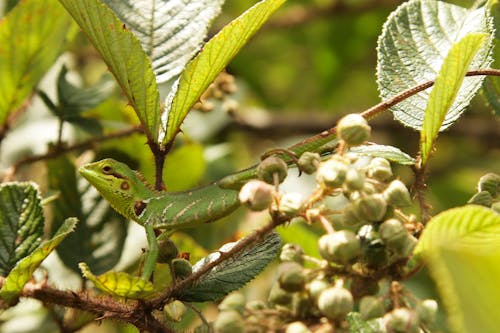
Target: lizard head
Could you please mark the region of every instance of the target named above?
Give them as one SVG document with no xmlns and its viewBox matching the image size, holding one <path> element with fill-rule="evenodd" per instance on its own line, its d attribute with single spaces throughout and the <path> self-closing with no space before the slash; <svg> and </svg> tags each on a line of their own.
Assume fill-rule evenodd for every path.
<svg viewBox="0 0 500 333">
<path fill-rule="evenodd" d="M 144 200 L 154 196 L 153 191 L 149 189 L 140 176 L 134 171 L 130 169 L 127 165 L 112 159 L 104 159 L 97 162 L 87 164 L 80 167 L 79 171 L 82 176 L 87 179 L 110 204 L 116 211 L 128 218 L 137 221 L 140 214 L 144 207 Z"/>
</svg>

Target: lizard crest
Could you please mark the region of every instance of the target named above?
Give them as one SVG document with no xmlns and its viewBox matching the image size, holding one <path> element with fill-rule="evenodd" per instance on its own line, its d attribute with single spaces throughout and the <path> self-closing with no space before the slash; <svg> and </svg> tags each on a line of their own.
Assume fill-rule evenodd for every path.
<svg viewBox="0 0 500 333">
<path fill-rule="evenodd" d="M 79 170 L 80 174 L 90 182 L 111 205 L 116 211 L 128 218 L 140 223 L 139 217 L 147 205 L 146 200 L 154 196 L 154 193 L 137 173 L 129 168 L 127 165 L 112 159 L 104 159 L 100 161 L 83 165 Z"/>
</svg>

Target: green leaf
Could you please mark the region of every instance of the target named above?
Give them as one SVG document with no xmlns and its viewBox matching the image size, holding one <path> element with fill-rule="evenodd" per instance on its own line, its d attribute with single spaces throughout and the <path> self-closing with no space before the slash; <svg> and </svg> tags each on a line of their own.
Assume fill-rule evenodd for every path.
<svg viewBox="0 0 500 333">
<path fill-rule="evenodd" d="M 56 230 L 64 219 L 70 216 L 76 216 L 80 222 L 76 228 L 76 232 L 68 236 L 56 249 L 59 257 L 66 266 L 76 272 L 80 272 L 78 265 L 81 261 L 87 262 L 99 274 L 107 271 L 116 265 L 121 256 L 127 234 L 127 219 L 115 212 L 109 205 L 104 198 L 97 193 L 93 188 L 87 187 L 86 191 L 82 193 L 78 190 L 75 165 L 64 155 L 57 158 L 47 160 L 48 180 L 49 187 L 59 193 L 58 199 L 52 203 L 52 214 L 51 231 Z"/>
<path fill-rule="evenodd" d="M 160 111 L 159 94 L 154 73 L 149 59 L 134 34 L 119 20 L 111 9 L 97 0 L 59 0 L 75 20 L 101 55 L 128 99 L 145 129 L 148 138 L 153 142 L 157 142 L 160 117 Z"/>
<path fill-rule="evenodd" d="M 59 74 L 57 82 L 57 90 L 59 102 L 59 107 L 62 112 L 64 120 L 69 121 L 73 119 L 81 119 L 81 113 L 96 107 L 107 99 L 114 89 L 114 85 L 109 76 L 104 75 L 97 83 L 89 87 L 78 87 L 69 82 L 66 77 L 68 72 L 66 67 L 63 66 Z"/>
<path fill-rule="evenodd" d="M 442 65 L 446 56 L 454 44 L 470 33 L 484 33 L 491 36 L 471 63 L 471 68 L 487 68 L 491 62 L 491 51 L 492 23 L 487 14 L 487 10 L 483 7 L 478 9 L 470 10 L 441 1 L 429 0 L 411 0 L 399 6 L 397 10 L 392 13 L 385 24 L 378 42 L 377 82 L 381 97 L 386 100 L 405 90 L 429 80 L 434 80 Z M 420 130 L 422 126 L 426 107 L 429 96 L 429 88 L 399 103 L 390 109 L 393 113 L 396 119 L 405 125 Z M 445 129 L 458 119 L 480 87 L 484 77 L 467 77 L 442 124 L 441 130 Z"/>
<path fill-rule="evenodd" d="M 375 320 L 365 321 L 360 318 L 360 314 L 357 312 L 352 312 L 347 315 L 346 319 L 349 325 L 349 333 L 376 333 L 383 332 L 383 329 L 379 321 Z"/>
<path fill-rule="evenodd" d="M 32 277 L 32 275 L 42 262 L 58 245 L 67 235 L 73 231 L 78 220 L 75 218 L 67 218 L 51 239 L 43 242 L 33 253 L 19 261 L 6 278 L 0 292 L 0 297 L 8 303 L 10 303 L 18 297 L 24 286 Z"/>
<path fill-rule="evenodd" d="M 146 53 L 151 59 L 157 82 L 165 82 L 180 74 L 186 64 L 200 48 L 211 22 L 220 12 L 224 0 L 200 0 L 192 1 L 170 0 L 142 0 L 138 1 L 126 0 L 115 1 L 111 0 L 102 1 L 107 4 L 137 37 Z"/>
<path fill-rule="evenodd" d="M 239 17 L 224 27 L 219 33 L 206 43 L 201 51 L 192 61 L 188 63 L 179 80 L 167 98 L 166 105 L 167 110 L 162 117 L 163 128 L 166 132 L 162 140 L 164 144 L 171 143 L 177 134 L 184 119 L 190 110 L 210 84 L 238 52 L 276 10 L 283 4 L 286 0 L 263 0 L 248 10 Z"/>
<path fill-rule="evenodd" d="M 450 326 L 454 332 L 494 332 L 498 329 L 497 310 L 500 306 L 500 291 L 498 287 L 498 282 L 500 278 L 500 267 L 498 263 L 500 259 L 500 215 L 488 208 L 472 205 L 448 210 L 434 217 L 427 225 L 415 250 L 415 254 L 421 257 L 428 262 L 431 274 L 436 282 L 449 316 Z"/>
<path fill-rule="evenodd" d="M 90 270 L 86 263 L 80 263 L 80 268 L 84 277 L 92 281 L 97 288 L 106 293 L 116 296 L 132 299 L 142 299 L 154 294 L 154 287 L 152 283 L 139 277 L 130 275 L 124 272 L 108 272 L 98 276 L 95 276 Z"/>
<path fill-rule="evenodd" d="M 1 20 L 0 29 L 0 128 L 5 124 L 10 113 L 16 111 L 31 93 L 38 82 L 55 61 L 63 49 L 71 22 L 69 17 L 64 10 L 56 0 L 41 1 L 37 0 L 27 0 L 22 2 L 11 11 Z"/>
<path fill-rule="evenodd" d="M 374 157 L 381 157 L 393 162 L 404 165 L 415 165 L 415 159 L 410 156 L 399 149 L 393 146 L 381 145 L 374 144 L 372 145 L 367 145 L 352 147 L 351 146 L 350 151 L 358 154 L 363 155 Z"/>
<path fill-rule="evenodd" d="M 496 116 L 500 116 L 500 78 L 495 76 L 489 76 L 485 78 L 483 86 L 482 92 L 488 104 Z M 493 19 L 494 26 L 495 30 L 495 43 L 493 53 L 493 57 L 494 61 L 492 67 L 495 68 L 499 68 L 500 60 L 500 43 L 499 45 L 500 37 L 500 3 L 496 0 L 490 0 L 487 5 L 490 6 L 490 13 Z"/>
<path fill-rule="evenodd" d="M 193 143 L 188 143 L 168 154 L 165 163 L 165 167 L 163 172 L 168 191 L 180 191 L 190 189 L 197 185 L 198 185 L 206 170 L 206 164 L 203 147 L 199 144 Z"/>
<path fill-rule="evenodd" d="M 0 276 L 6 276 L 17 263 L 21 259 L 31 254 L 40 244 L 44 226 L 44 219 L 38 187 L 35 183 L 5 183 L 0 185 Z"/>
<path fill-rule="evenodd" d="M 424 121 L 422 127 L 420 140 L 422 157 L 422 163 L 426 164 L 435 140 L 441 127 L 447 113 L 454 102 L 464 81 L 465 75 L 473 59 L 484 43 L 487 39 L 487 35 L 482 33 L 471 33 L 462 38 L 461 40 L 453 45 L 445 59 L 436 79 L 430 94 L 424 117 Z"/>
<path fill-rule="evenodd" d="M 255 278 L 278 254 L 281 247 L 281 241 L 278 233 L 272 233 L 259 243 L 247 248 L 214 268 L 188 289 L 184 290 L 178 299 L 183 301 L 192 302 L 198 302 L 213 301 L 219 299 L 233 291 L 242 287 L 248 282 Z M 207 264 L 215 260 L 221 255 L 218 251 L 209 255 L 196 263 L 193 267 L 193 272 L 197 271 Z M 227 243 L 218 250 L 221 252 L 228 252 L 239 242 Z"/>
</svg>

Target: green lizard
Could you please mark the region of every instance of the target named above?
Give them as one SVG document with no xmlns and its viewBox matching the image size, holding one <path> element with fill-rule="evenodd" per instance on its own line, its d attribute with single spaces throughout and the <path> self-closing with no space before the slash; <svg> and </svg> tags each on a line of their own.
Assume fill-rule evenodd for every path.
<svg viewBox="0 0 500 333">
<path fill-rule="evenodd" d="M 154 229 L 164 229 L 169 234 L 181 228 L 192 227 L 219 219 L 234 211 L 240 204 L 238 197 L 238 190 L 248 180 L 256 177 L 256 170 L 255 166 L 226 177 L 212 184 L 191 191 L 172 193 L 155 191 L 148 185 L 138 173 L 130 169 L 127 165 L 111 159 L 106 159 L 82 166 L 79 171 L 101 194 L 117 212 L 145 227 L 149 248 L 142 275 L 143 279 L 149 279 L 153 271 L 158 253 L 157 241 Z M 288 148 L 289 151 L 298 156 L 306 151 L 321 152 L 332 149 L 332 144 L 337 142 L 334 128 L 330 129 Z M 290 156 L 282 155 L 284 160 L 291 164 Z"/>
</svg>

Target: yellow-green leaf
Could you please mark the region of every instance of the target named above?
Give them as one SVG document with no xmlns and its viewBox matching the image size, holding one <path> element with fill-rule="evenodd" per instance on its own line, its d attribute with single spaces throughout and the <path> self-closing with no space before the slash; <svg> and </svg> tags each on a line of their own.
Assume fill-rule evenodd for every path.
<svg viewBox="0 0 500 333">
<path fill-rule="evenodd" d="M 434 142 L 447 113 L 454 101 L 462 85 L 466 73 L 473 59 L 489 36 L 483 33 L 470 33 L 452 46 L 443 63 L 431 92 L 429 98 L 425 112 L 421 133 L 421 141 L 422 163 L 426 164 Z"/>
<path fill-rule="evenodd" d="M 82 272 L 83 276 L 93 282 L 96 287 L 105 293 L 121 297 L 133 299 L 142 299 L 154 294 L 154 287 L 152 283 L 139 277 L 130 275 L 124 272 L 115 272 L 111 271 L 98 276 L 95 276 L 90 270 L 88 266 L 84 263 L 80 263 L 79 266 Z"/>
<path fill-rule="evenodd" d="M 500 216 L 492 210 L 481 206 L 470 205 L 446 211 L 434 217 L 427 225 L 415 250 L 415 254 L 422 257 L 428 264 L 432 275 L 435 280 L 449 316 L 449 321 L 453 332 L 497 332 L 498 326 L 497 311 L 500 307 L 500 290 L 498 286 L 500 275 Z"/>
<path fill-rule="evenodd" d="M 118 82 L 145 129 L 148 137 L 152 142 L 157 142 L 160 117 L 160 111 L 159 94 L 156 82 L 156 78 L 150 61 L 134 34 L 120 21 L 109 7 L 97 0 L 59 0 L 75 20 L 101 55 Z"/>
<path fill-rule="evenodd" d="M 41 1 L 37 0 L 26 0 L 21 2 L 0 21 L 0 128 L 4 125 L 10 113 L 18 109 L 31 92 L 42 77 L 53 64 L 63 49 L 71 22 L 70 18 L 56 0 Z"/>
<path fill-rule="evenodd" d="M 163 126 L 166 131 L 163 140 L 163 144 L 171 143 L 179 131 L 180 126 L 190 109 L 200 97 L 210 84 L 254 34 L 266 21 L 286 0 L 263 0 L 248 10 L 246 12 L 226 26 L 204 46 L 202 50 L 186 67 L 182 73 L 177 85 L 167 98 L 167 112 L 165 112 L 166 119 L 162 120 Z"/>
<path fill-rule="evenodd" d="M 168 191 L 180 191 L 189 189 L 198 185 L 206 170 L 206 163 L 203 148 L 200 144 L 192 143 L 188 143 L 173 151 L 167 156 L 165 164 L 164 172 L 163 172 Z"/>
<path fill-rule="evenodd" d="M 32 275 L 42 262 L 66 236 L 74 230 L 77 222 L 77 218 L 68 218 L 62 225 L 51 239 L 42 243 L 33 253 L 19 261 L 6 278 L 4 283 L 0 291 L 0 297 L 8 303 L 10 303 L 18 297 L 24 286 L 32 277 Z"/>
</svg>

